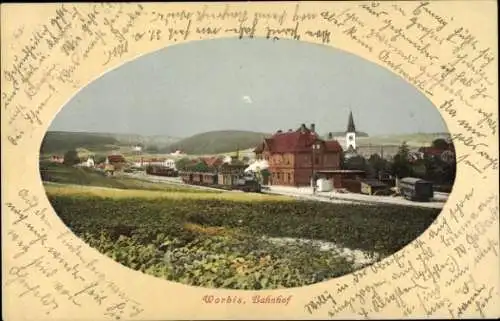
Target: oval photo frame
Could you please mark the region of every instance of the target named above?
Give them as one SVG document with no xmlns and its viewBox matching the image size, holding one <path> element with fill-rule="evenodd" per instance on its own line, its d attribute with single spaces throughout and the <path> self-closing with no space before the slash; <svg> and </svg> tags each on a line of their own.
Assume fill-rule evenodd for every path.
<svg viewBox="0 0 500 321">
<path fill-rule="evenodd" d="M 114 124 L 115 114 L 127 125 L 145 121 L 146 127 L 165 126 L 180 130 L 179 125 L 193 123 L 189 137 L 177 141 L 168 135 L 160 138 L 133 134 L 49 131 L 41 146 L 41 173 L 51 203 L 63 222 L 85 242 L 124 266 L 161 278 L 192 286 L 252 290 L 270 290 L 301 287 L 324 282 L 355 272 L 396 253 L 419 237 L 437 217 L 453 185 L 456 165 L 454 146 L 444 132 L 434 134 L 420 133 L 402 135 L 397 131 L 418 121 L 417 112 L 422 112 L 422 104 L 414 103 L 413 110 L 393 104 L 374 113 L 385 121 L 399 111 L 398 122 L 408 119 L 395 133 L 374 138 L 356 128 L 352 110 L 330 109 L 325 102 L 340 95 L 325 96 L 328 90 L 313 93 L 306 97 L 313 102 L 308 111 L 324 124 L 329 112 L 334 115 L 334 127 L 342 129 L 339 119 L 344 118 L 346 131 L 318 133 L 315 122 L 308 128 L 300 112 L 290 115 L 287 123 L 297 128 L 282 131 L 265 122 L 269 114 L 277 113 L 276 121 L 286 126 L 279 116 L 290 114 L 288 105 L 294 101 L 305 101 L 305 95 L 330 80 L 329 87 L 333 91 L 342 86 L 341 93 L 358 86 L 366 90 L 370 104 L 377 99 L 388 106 L 381 96 L 405 90 L 405 96 L 394 99 L 424 101 L 423 94 L 393 72 L 365 59 L 332 47 L 288 40 L 247 39 L 223 38 L 182 43 L 142 55 L 107 72 L 81 89 L 54 118 L 62 117 L 68 128 Z M 173 88 L 172 96 L 182 90 L 174 87 L 181 77 L 179 70 L 185 70 L 186 75 L 180 87 L 201 89 L 205 104 L 211 104 L 224 119 L 218 122 L 213 110 L 196 110 L 204 101 L 189 102 L 183 95 L 162 97 L 175 108 L 161 115 L 161 103 L 147 111 L 152 90 L 161 94 L 161 87 Z M 213 84 L 226 88 L 236 81 L 228 77 L 202 82 L 199 75 L 209 75 L 223 66 L 252 92 L 242 96 L 240 106 L 251 105 L 248 109 L 231 114 L 234 107 L 213 88 Z M 256 107 L 253 100 L 270 94 L 264 90 L 281 79 L 293 79 L 294 74 L 311 80 L 297 80 L 287 87 L 295 88 L 286 95 L 283 86 L 271 102 L 291 95 L 280 107 L 288 110 L 271 111 L 266 103 Z M 427 115 L 421 124 L 447 127 L 436 108 L 432 106 L 436 120 L 431 121 Z M 448 180 L 446 193 L 440 192 L 426 179 L 441 180 Z M 303 83 L 309 83 L 319 76 L 318 84 L 296 96 L 292 95 Z M 264 67 L 244 63 L 248 58 L 265 55 Z M 229 48 L 238 58 L 231 62 L 215 55 Z M 289 75 L 282 57 L 285 51 L 296 55 L 287 62 L 294 66 Z M 357 109 L 357 116 L 369 113 L 371 106 L 364 100 Z M 321 70 L 325 65 L 342 75 L 336 78 Z M 134 111 L 124 98 L 142 106 L 140 113 Z M 282 196 L 264 197 L 250 192 L 271 192 Z M 95 106 L 88 111 L 76 110 L 73 105 Z M 312 176 L 316 174 L 316 186 L 306 191 Z M 294 148 L 278 146 L 293 139 Z M 259 125 L 268 129 L 266 133 L 253 131 Z M 182 111 L 174 103 L 183 104 L 192 109 Z M 159 71 L 164 69 L 176 76 L 171 78 Z M 356 101 L 352 94 L 339 99 Z M 245 89 L 227 89 L 228 95 Z M 369 115 L 363 118 L 365 124 L 375 116 Z M 184 65 L 175 63 L 175 59 L 185 59 Z M 143 84 L 140 79 L 156 79 Z M 127 98 L 128 90 L 138 90 Z M 292 227 L 285 224 L 287 220 L 295 222 Z M 210 100 L 210 94 L 217 96 L 216 101 Z M 301 65 L 295 61 L 307 62 L 311 65 Z M 272 46 L 284 47 L 273 52 Z M 250 119 L 253 125 L 243 128 Z M 124 74 L 130 68 L 132 77 Z M 375 88 L 367 88 L 371 80 Z M 158 149 L 158 140 L 165 144 Z M 262 175 L 267 168 L 268 179 Z M 235 183 L 244 178 L 245 184 Z M 299 197 L 300 202 L 287 196 Z M 273 206 L 284 208 L 278 212 Z"/>
</svg>

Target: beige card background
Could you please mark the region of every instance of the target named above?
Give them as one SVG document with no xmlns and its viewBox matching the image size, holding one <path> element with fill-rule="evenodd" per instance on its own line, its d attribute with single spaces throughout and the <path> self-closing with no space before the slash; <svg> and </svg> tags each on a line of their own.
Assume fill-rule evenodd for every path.
<svg viewBox="0 0 500 321">
<path fill-rule="evenodd" d="M 73 320 L 232 319 L 302 319 L 384 317 L 500 317 L 498 186 L 497 77 L 497 28 L 496 1 L 389 2 L 342 2 L 270 3 L 196 4 L 34 4 L 1 5 L 2 89 L 2 263 L 3 316 L 5 320 Z M 106 72 L 140 56 L 173 44 L 209 38 L 238 37 L 233 28 L 262 37 L 275 36 L 337 47 L 386 67 L 416 86 L 437 106 L 453 134 L 459 162 L 455 187 L 440 217 L 420 238 L 393 256 L 354 274 L 304 288 L 258 292 L 292 298 L 289 304 L 253 304 L 251 298 L 257 292 L 214 290 L 190 287 L 154 278 L 121 266 L 92 249 L 71 234 L 58 218 L 47 200 L 38 172 L 38 150 L 45 132 L 58 111 L 82 88 Z M 205 295 L 241 297 L 247 304 L 207 304 L 202 300 Z M 208 27 L 219 30 L 216 34 L 207 33 Z M 189 35 L 174 31 L 185 30 L 189 23 Z M 76 298 L 70 295 L 78 292 L 84 293 Z M 94 291 L 84 290 L 94 284 Z"/>
</svg>

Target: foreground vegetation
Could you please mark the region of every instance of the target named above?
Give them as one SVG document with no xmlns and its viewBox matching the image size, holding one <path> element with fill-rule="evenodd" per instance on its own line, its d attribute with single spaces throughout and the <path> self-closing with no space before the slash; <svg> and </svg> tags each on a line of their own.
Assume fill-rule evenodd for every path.
<svg viewBox="0 0 500 321">
<path fill-rule="evenodd" d="M 236 193 L 199 193 L 121 190 L 108 189 L 97 192 L 92 187 L 47 186 L 47 194 L 54 208 L 66 225 L 87 243 L 125 266 L 159 277 L 195 286 L 241 289 L 266 289 L 303 286 L 346 274 L 358 268 L 353 262 L 333 251 L 323 251 L 310 244 L 281 245 L 271 242 L 267 237 L 289 237 L 329 241 L 351 249 L 360 249 L 383 257 L 392 254 L 420 235 L 438 215 L 439 210 L 416 208 L 402 210 L 400 206 L 363 206 L 292 200 L 281 196 Z"/>
</svg>

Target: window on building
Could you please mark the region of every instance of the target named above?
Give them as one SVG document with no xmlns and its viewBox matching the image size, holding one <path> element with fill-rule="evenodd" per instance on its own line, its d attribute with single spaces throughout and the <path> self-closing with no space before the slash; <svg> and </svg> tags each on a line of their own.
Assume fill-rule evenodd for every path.
<svg viewBox="0 0 500 321">
<path fill-rule="evenodd" d="M 319 156 L 315 156 L 315 165 L 318 165 L 320 163 L 320 159 Z"/>
<path fill-rule="evenodd" d="M 291 179 L 291 174 L 289 173 L 288 172 L 287 177 L 288 182 L 289 182 L 293 181 Z"/>
</svg>

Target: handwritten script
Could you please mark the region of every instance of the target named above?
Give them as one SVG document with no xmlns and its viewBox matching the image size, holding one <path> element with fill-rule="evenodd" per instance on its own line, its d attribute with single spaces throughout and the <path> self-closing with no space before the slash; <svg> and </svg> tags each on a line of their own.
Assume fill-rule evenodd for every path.
<svg viewBox="0 0 500 321">
<path fill-rule="evenodd" d="M 5 286 L 12 288 L 19 298 L 31 296 L 38 301 L 42 310 L 48 315 L 65 304 L 72 304 L 79 308 L 94 304 L 99 306 L 102 310 L 103 314 L 117 320 L 123 318 L 127 319 L 139 315 L 143 310 L 140 303 L 136 301 L 117 286 L 109 276 L 99 270 L 99 261 L 85 256 L 81 245 L 75 245 L 71 232 L 58 233 L 53 230 L 47 218 L 47 208 L 40 205 L 38 197 L 27 189 L 21 189 L 18 193 L 19 199 L 14 202 L 8 202 L 4 205 L 13 221 L 6 233 L 9 241 L 14 242 L 16 251 L 11 254 L 12 260 L 11 265 L 6 272 Z M 51 287 L 42 287 L 37 280 L 46 279 L 50 280 Z M 64 278 L 72 282 L 61 282 Z"/>
</svg>

